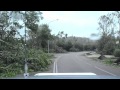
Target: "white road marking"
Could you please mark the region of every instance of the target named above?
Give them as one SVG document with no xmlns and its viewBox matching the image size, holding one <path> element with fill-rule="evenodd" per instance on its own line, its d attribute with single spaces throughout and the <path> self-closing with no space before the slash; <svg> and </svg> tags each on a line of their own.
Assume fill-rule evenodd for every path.
<svg viewBox="0 0 120 90">
<path fill-rule="evenodd" d="M 100 70 L 109 74 L 113 76 L 118 76 L 107 71 L 97 67 L 97 66 L 94 67 Z"/>
<path fill-rule="evenodd" d="M 39 76 L 52 75 L 97 75 L 95 73 L 87 72 L 85 73 L 38 73 L 33 76 Z"/>
<path fill-rule="evenodd" d="M 116 75 L 111 73 L 98 67 L 97 66 L 93 66 L 96 68 L 100 70 L 109 74 L 113 76 L 118 76 Z M 84 61 L 86 64 L 92 66 L 91 64 Z M 77 56 L 77 55 L 76 54 L 76 56 Z"/>
<path fill-rule="evenodd" d="M 54 61 L 53 72 L 54 74 L 55 72 L 55 65 L 56 63 Z"/>
<path fill-rule="evenodd" d="M 56 72 L 54 73 L 58 73 L 57 62 L 56 60 Z"/>
<path fill-rule="evenodd" d="M 61 56 L 60 56 L 54 61 L 53 72 L 54 73 L 58 73 L 57 62 L 58 58 L 59 60 Z"/>
</svg>

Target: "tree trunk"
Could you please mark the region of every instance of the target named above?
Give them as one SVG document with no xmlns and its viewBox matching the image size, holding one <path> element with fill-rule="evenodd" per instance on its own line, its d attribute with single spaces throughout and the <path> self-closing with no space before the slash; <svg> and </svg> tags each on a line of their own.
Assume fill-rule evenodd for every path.
<svg viewBox="0 0 120 90">
<path fill-rule="evenodd" d="M 100 58 L 99 56 L 98 59 L 103 60 L 105 57 L 103 53 L 103 50 L 100 54 Z"/>
</svg>

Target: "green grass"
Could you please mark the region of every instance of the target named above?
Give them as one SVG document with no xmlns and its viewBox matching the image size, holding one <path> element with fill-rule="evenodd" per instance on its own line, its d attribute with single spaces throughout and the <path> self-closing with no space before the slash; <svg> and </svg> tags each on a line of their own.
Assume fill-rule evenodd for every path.
<svg viewBox="0 0 120 90">
<path fill-rule="evenodd" d="M 95 61 L 98 61 L 105 64 L 106 65 L 112 66 L 115 67 L 120 68 L 120 65 L 114 64 L 114 60 L 112 60 L 117 58 L 105 58 L 104 60 L 100 60 L 96 57 L 88 57 Z"/>
<path fill-rule="evenodd" d="M 108 65 L 113 65 L 114 61 L 112 59 L 108 58 L 107 58 L 103 60 L 103 64 L 104 63 Z"/>
<path fill-rule="evenodd" d="M 107 59 L 102 60 L 103 63 L 107 65 L 119 68 L 120 66 L 120 65 L 114 64 L 114 60 L 110 58 L 105 58 Z"/>
</svg>

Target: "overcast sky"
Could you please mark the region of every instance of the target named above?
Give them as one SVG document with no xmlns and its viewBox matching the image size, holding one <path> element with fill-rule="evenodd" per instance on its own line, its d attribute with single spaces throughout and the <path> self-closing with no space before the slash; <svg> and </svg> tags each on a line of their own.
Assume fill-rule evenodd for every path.
<svg viewBox="0 0 120 90">
<path fill-rule="evenodd" d="M 98 29 L 97 31 L 98 25 L 98 20 L 101 15 L 105 15 L 113 11 L 40 11 L 44 14 L 41 15 L 45 18 L 44 19 L 40 21 L 40 24 L 46 23 L 49 24 L 49 28 L 52 30 L 52 34 L 56 34 L 54 35 L 58 34 L 59 31 L 65 31 L 63 32 L 68 34 L 68 36 L 73 36 L 71 35 L 81 37 L 86 37 L 90 38 L 91 33 L 98 33 Z M 55 19 L 59 19 L 58 21 Z"/>
<path fill-rule="evenodd" d="M 71 36 L 74 35 L 72 36 L 85 37 L 90 37 L 91 33 L 98 33 L 98 29 L 97 31 L 98 25 L 98 20 L 101 15 L 105 15 L 113 11 L 42 11 L 44 19 L 40 21 L 42 22 L 40 23 L 47 23 L 49 24 L 49 28 L 52 30 L 52 34 L 56 34 L 60 31 L 63 31 L 69 35 L 67 36 Z M 58 21 L 55 19 L 59 19 Z"/>
</svg>

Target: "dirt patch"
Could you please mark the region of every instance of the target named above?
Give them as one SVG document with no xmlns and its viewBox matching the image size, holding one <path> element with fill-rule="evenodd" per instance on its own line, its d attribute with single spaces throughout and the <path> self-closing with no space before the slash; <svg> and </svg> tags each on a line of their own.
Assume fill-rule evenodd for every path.
<svg viewBox="0 0 120 90">
<path fill-rule="evenodd" d="M 94 53 L 88 55 L 87 53 L 86 55 L 87 57 L 96 58 L 100 57 L 100 54 Z M 107 58 L 116 58 L 112 55 L 103 55 Z"/>
<path fill-rule="evenodd" d="M 96 53 L 91 55 L 87 55 L 85 54 L 86 57 L 91 58 L 93 60 L 97 61 L 97 62 L 100 62 L 106 64 L 106 65 L 110 65 L 111 66 L 112 65 L 112 66 L 119 67 L 120 65 L 119 63 L 117 63 L 117 61 L 119 61 L 120 62 L 120 60 L 118 60 L 118 58 L 112 55 L 104 55 L 106 57 L 102 61 L 100 59 L 97 58 L 100 57 L 100 54 L 97 54 Z M 115 63 L 116 62 L 116 63 Z"/>
</svg>

